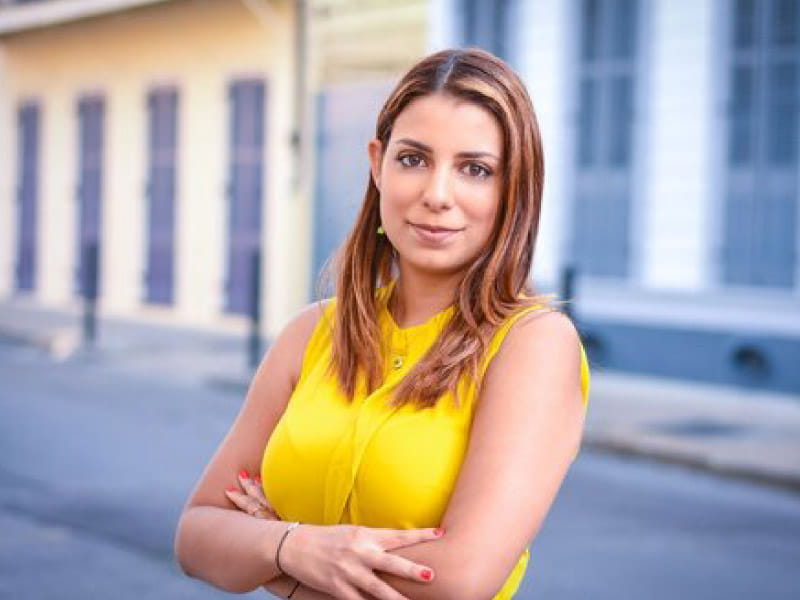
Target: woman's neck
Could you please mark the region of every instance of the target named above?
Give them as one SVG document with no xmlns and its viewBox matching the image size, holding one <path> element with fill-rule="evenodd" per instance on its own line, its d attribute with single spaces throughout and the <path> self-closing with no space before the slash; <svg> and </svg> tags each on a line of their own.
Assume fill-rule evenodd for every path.
<svg viewBox="0 0 800 600">
<path fill-rule="evenodd" d="M 388 309 L 394 320 L 400 328 L 412 327 L 424 323 L 437 314 L 449 307 L 455 300 L 455 293 L 462 274 L 458 274 L 451 276 L 425 276 L 400 273 L 388 303 Z"/>
</svg>

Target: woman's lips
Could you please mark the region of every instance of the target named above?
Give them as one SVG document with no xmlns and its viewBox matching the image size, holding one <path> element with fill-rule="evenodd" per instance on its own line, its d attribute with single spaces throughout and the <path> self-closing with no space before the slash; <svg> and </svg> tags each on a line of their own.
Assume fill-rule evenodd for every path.
<svg viewBox="0 0 800 600">
<path fill-rule="evenodd" d="M 410 223 L 412 229 L 420 240 L 426 243 L 434 245 L 439 245 L 448 240 L 461 231 L 462 230 L 435 228 L 431 228 L 424 226 Z"/>
</svg>

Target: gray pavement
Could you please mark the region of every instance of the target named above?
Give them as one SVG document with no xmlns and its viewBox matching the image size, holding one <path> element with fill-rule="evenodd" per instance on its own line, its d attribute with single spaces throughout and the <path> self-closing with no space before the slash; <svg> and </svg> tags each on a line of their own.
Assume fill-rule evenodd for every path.
<svg viewBox="0 0 800 600">
<path fill-rule="evenodd" d="M 584 444 L 601 450 L 637 455 L 800 490 L 800 395 L 783 395 L 723 386 L 606 372 L 594 369 Z M 37 348 L 62 361 L 95 361 L 122 371 L 146 373 L 151 377 L 245 390 L 251 375 L 246 358 L 244 329 L 238 334 L 107 318 L 100 321 L 98 340 L 93 350 L 81 349 L 80 311 L 77 305 L 64 310 L 44 309 L 25 299 L 0 300 L 0 340 Z"/>
<path fill-rule="evenodd" d="M 34 347 L 0 345 L 0 598 L 32 600 L 55 598 L 74 599 L 114 597 L 120 600 L 203 598 L 224 598 L 230 595 L 180 573 L 172 556 L 172 540 L 180 509 L 208 460 L 225 435 L 242 403 L 242 391 L 121 368 L 112 361 L 95 362 L 84 357 L 56 362 Z M 563 600 L 642 598 L 653 600 L 724 598 L 728 600 L 795 600 L 800 554 L 800 496 L 795 492 L 646 459 L 598 452 L 587 446 L 575 462 L 531 550 L 531 562 L 517 600 L 552 598 Z"/>
<path fill-rule="evenodd" d="M 800 491 L 800 397 L 700 383 L 601 372 L 594 375 L 584 443 L 604 450 L 650 457 L 723 474 L 786 487 Z"/>
</svg>

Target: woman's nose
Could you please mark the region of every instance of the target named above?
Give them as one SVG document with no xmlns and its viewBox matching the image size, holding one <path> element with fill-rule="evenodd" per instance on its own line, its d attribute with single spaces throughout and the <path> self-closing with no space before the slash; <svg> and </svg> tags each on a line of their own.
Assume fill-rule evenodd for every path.
<svg viewBox="0 0 800 600">
<path fill-rule="evenodd" d="M 449 207 L 452 203 L 452 183 L 449 168 L 440 168 L 432 171 L 431 175 L 425 190 L 424 197 L 424 203 L 433 210 L 441 210 Z"/>
</svg>

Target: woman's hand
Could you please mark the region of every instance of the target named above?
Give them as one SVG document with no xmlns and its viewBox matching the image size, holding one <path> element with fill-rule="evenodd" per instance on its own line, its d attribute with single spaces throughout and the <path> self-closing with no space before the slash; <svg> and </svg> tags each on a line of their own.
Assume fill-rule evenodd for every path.
<svg viewBox="0 0 800 600">
<path fill-rule="evenodd" d="M 308 524 L 302 524 L 287 535 L 281 550 L 281 565 L 286 573 L 307 585 L 342 600 L 364 600 L 365 596 L 382 600 L 408 600 L 404 596 L 373 573 L 375 569 L 423 583 L 430 582 L 434 575 L 432 569 L 386 551 L 432 540 L 440 539 L 443 532 L 432 528 L 404 530 L 374 528 L 351 525 L 320 526 Z"/>
<path fill-rule="evenodd" d="M 239 480 L 244 492 L 235 486 L 232 486 L 226 489 L 226 495 L 238 508 L 254 517 L 276 520 L 281 520 L 265 496 L 261 483 L 261 478 L 257 475 L 252 479 L 246 470 L 242 470 L 239 474 Z"/>
<path fill-rule="evenodd" d="M 302 524 L 288 534 L 281 549 L 281 565 L 287 574 L 316 590 L 342 600 L 361 600 L 375 598 L 379 600 L 408 600 L 404 596 L 375 575 L 373 571 L 378 570 L 423 583 L 433 580 L 433 570 L 385 551 L 441 538 L 443 530 L 430 528 L 405 530 L 374 528 L 351 525 L 321 526 Z M 226 489 L 226 495 L 238 508 L 256 518 L 280 520 L 264 494 L 259 477 L 251 478 L 245 470 L 239 473 L 239 480 L 244 492 L 234 486 Z"/>
</svg>

